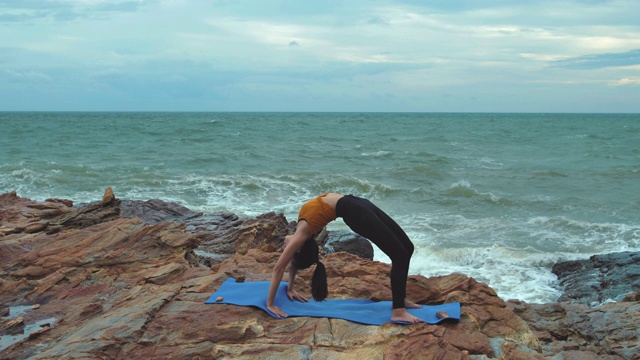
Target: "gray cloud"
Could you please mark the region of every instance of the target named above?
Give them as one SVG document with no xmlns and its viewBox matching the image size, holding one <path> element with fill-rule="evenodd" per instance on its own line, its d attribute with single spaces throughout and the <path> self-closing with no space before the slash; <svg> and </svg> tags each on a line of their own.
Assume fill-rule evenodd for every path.
<svg viewBox="0 0 640 360">
<path fill-rule="evenodd" d="M 42 83 L 48 83 L 52 82 L 52 78 L 46 74 L 34 71 L 17 71 L 9 69 L 3 70 L 4 76 L 0 76 L 0 78 L 4 77 L 6 81 L 11 82 L 31 83 L 35 84 Z"/>
<path fill-rule="evenodd" d="M 4 22 L 7 23 L 36 21 L 40 19 L 52 19 L 56 21 L 69 21 L 81 18 L 90 18 L 107 14 L 112 13 L 135 12 L 150 1 L 138 1 L 128 0 L 116 2 L 85 4 L 69 1 L 47 1 L 25 0 L 18 1 L 8 0 L 0 0 L 0 23 Z"/>
<path fill-rule="evenodd" d="M 587 0 L 523 2 L 514 0 L 478 1 L 360 0 L 292 3 L 287 0 L 268 0 L 253 2 L 222 0 L 177 1 L 169 0 L 102 0 L 80 1 L 58 0 L 0 0 L 0 84 L 0 109 L 41 109 L 244 110 L 356 110 L 527 111 L 531 110 L 582 111 L 589 106 L 605 111 L 638 111 L 638 71 L 624 66 L 640 64 L 640 28 L 636 19 L 640 2 Z M 584 99 L 605 99 L 615 93 L 616 107 Z"/>
<path fill-rule="evenodd" d="M 595 69 L 609 67 L 620 67 L 625 66 L 640 65 L 640 49 L 636 49 L 631 51 L 619 53 L 615 53 L 593 54 L 559 60 L 553 62 L 552 67 L 568 69 Z"/>
</svg>

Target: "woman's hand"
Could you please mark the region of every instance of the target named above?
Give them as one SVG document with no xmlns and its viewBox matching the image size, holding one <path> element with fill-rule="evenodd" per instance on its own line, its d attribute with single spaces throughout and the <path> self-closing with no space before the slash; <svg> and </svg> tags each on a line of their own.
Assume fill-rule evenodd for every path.
<svg viewBox="0 0 640 360">
<path fill-rule="evenodd" d="M 278 307 L 274 305 L 267 305 L 267 309 L 274 314 L 279 318 L 285 318 L 289 316 L 285 313 Z"/>
<path fill-rule="evenodd" d="M 287 290 L 287 294 L 288 298 L 292 301 L 297 300 L 301 302 L 307 302 L 307 299 L 303 296 L 293 289 L 288 288 Z"/>
</svg>

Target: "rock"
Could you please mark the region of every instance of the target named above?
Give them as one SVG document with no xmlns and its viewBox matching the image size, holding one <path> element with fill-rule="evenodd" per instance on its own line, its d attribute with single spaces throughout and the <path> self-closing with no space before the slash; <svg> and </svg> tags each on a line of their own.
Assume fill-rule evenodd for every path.
<svg viewBox="0 0 640 360">
<path fill-rule="evenodd" d="M 372 261 L 374 254 L 374 250 L 369 240 L 355 233 L 344 231 L 331 231 L 329 234 L 328 240 L 324 246 L 326 255 L 336 252 L 347 252 Z"/>
<path fill-rule="evenodd" d="M 18 332 L 22 332 L 24 329 L 24 317 L 18 317 L 13 319 L 7 318 L 0 318 L 0 335 L 12 335 Z"/>
<path fill-rule="evenodd" d="M 63 204 L 68 207 L 73 207 L 73 201 L 65 199 L 49 198 L 50 199 L 46 199 L 45 202 L 55 203 L 59 203 Z"/>
<path fill-rule="evenodd" d="M 625 296 L 622 301 L 631 302 L 636 302 L 640 301 L 640 292 L 634 292 L 636 293 L 632 293 Z"/>
<path fill-rule="evenodd" d="M 217 254 L 244 254 L 250 249 L 258 248 L 264 245 L 270 244 L 279 249 L 284 243 L 284 238 L 288 231 L 288 223 L 283 214 L 279 214 L 270 212 L 252 219 L 248 219 L 234 222 L 234 226 L 226 226 L 218 231 L 208 232 L 203 236 L 198 236 L 201 241 L 199 249 L 206 253 Z"/>
<path fill-rule="evenodd" d="M 30 234 L 40 232 L 44 230 L 48 227 L 49 223 L 47 222 L 42 221 L 38 221 L 38 222 L 31 223 L 26 226 L 22 231 L 25 233 Z"/>
<path fill-rule="evenodd" d="M 127 218 L 137 218 L 146 224 L 154 225 L 165 222 L 184 222 L 190 219 L 196 218 L 202 215 L 202 213 L 195 212 L 177 203 L 167 202 L 160 200 L 155 199 L 147 201 L 131 200 L 126 200 L 121 202 L 120 207 L 122 217 Z"/>
<path fill-rule="evenodd" d="M 449 314 L 443 311 L 440 311 L 436 313 L 436 317 L 440 319 L 444 319 L 449 318 Z"/>
<path fill-rule="evenodd" d="M 222 213 L 218 214 L 205 214 L 195 217 L 190 217 L 185 220 L 186 230 L 192 233 L 205 233 L 210 234 L 214 237 L 238 226 L 244 221 L 238 217 L 238 216 L 232 213 Z M 203 241 L 208 238 L 203 237 Z"/>
<path fill-rule="evenodd" d="M 95 302 L 88 305 L 83 308 L 82 309 L 79 315 L 81 318 L 95 315 L 103 311 L 103 304 L 100 302 Z"/>
<path fill-rule="evenodd" d="M 102 206 L 106 206 L 107 205 L 116 199 L 112 189 L 111 187 L 107 187 L 105 190 L 101 203 Z"/>
<path fill-rule="evenodd" d="M 71 211 L 56 217 L 50 221 L 50 223 L 46 230 L 47 233 L 52 234 L 57 232 L 64 228 L 74 228 L 81 229 L 120 218 L 120 210 L 119 208 L 120 200 L 114 198 L 109 202 L 104 205 L 98 203 L 90 204 L 78 209 L 73 208 Z"/>
<path fill-rule="evenodd" d="M 557 354 L 550 359 L 553 360 L 599 360 L 603 358 L 594 353 L 589 351 L 579 351 L 571 350 L 569 351 L 563 351 Z"/>
<path fill-rule="evenodd" d="M 4 236 L 27 233 L 32 234 L 40 232 L 53 231 L 57 228 L 58 224 L 64 217 L 77 212 L 77 210 L 60 201 L 45 202 L 41 203 L 19 197 L 15 192 L 0 194 L 0 203 L 3 210 L 0 214 L 0 235 Z M 0 259 L 5 255 L 10 257 L 11 251 L 7 248 L 5 253 L 0 252 Z"/>
<path fill-rule="evenodd" d="M 566 301 L 577 302 L 588 305 L 595 306 L 607 301 L 622 301 L 626 296 L 634 294 L 640 290 L 640 252 L 622 252 L 611 254 L 592 256 L 588 259 L 556 263 L 552 268 L 552 272 L 557 275 L 561 285 L 564 286 L 564 292 L 558 301 Z"/>
<path fill-rule="evenodd" d="M 258 248 L 262 245 L 267 244 L 271 244 L 277 247 L 281 247 L 284 243 L 284 238 L 287 233 L 287 227 L 288 223 L 284 215 L 271 212 L 259 216 L 254 219 L 249 220 L 243 223 L 235 233 L 237 235 L 230 238 L 235 238 L 234 243 L 234 252 L 238 254 L 244 254 L 250 249 Z"/>
<path fill-rule="evenodd" d="M 5 235 L 26 233 L 31 234 L 45 232 L 50 234 L 58 232 L 61 228 L 66 227 L 82 228 L 120 217 L 117 205 L 118 199 L 113 201 L 116 205 L 110 205 L 103 208 L 101 205 L 92 205 L 79 209 L 68 206 L 72 202 L 66 202 L 59 200 L 55 200 L 51 202 L 38 203 L 27 199 L 23 199 L 19 197 L 14 192 L 0 195 L 0 203 L 16 207 L 14 211 L 4 214 L 3 224 L 0 228 L 0 234 Z"/>
<path fill-rule="evenodd" d="M 218 226 L 205 221 L 188 229 L 185 223 L 196 219 L 151 224 L 140 219 L 120 217 L 120 201 L 116 199 L 103 208 L 99 202 L 76 209 L 59 202 L 37 203 L 10 193 L 0 195 L 0 226 L 9 232 L 0 238 L 0 303 L 2 308 L 24 304 L 40 304 L 40 308 L 22 314 L 22 323 L 37 330 L 0 350 L 0 359 L 109 358 L 253 358 L 408 359 L 540 359 L 556 355 L 565 357 L 595 354 L 605 359 L 633 359 L 637 352 L 637 303 L 607 304 L 595 309 L 579 304 L 551 304 L 547 307 L 502 301 L 488 285 L 461 274 L 433 277 L 410 275 L 407 285 L 409 299 L 426 305 L 458 301 L 462 304 L 461 321 L 432 324 L 367 326 L 337 319 L 296 317 L 278 320 L 255 308 L 218 304 L 208 305 L 203 302 L 229 277 L 251 281 L 268 281 L 280 255 L 276 250 L 292 227 L 281 214 L 270 213 L 251 219 L 222 220 Z M 343 252 L 335 252 L 322 259 L 327 269 L 330 298 L 366 298 L 376 300 L 390 300 L 389 265 Z M 196 254 L 205 241 L 215 243 L 214 235 L 221 238 L 226 258 L 208 267 L 200 266 Z M 312 269 L 305 269 L 296 278 L 296 290 L 308 296 Z M 28 223 L 49 222 L 43 231 L 25 233 Z M 158 215 L 150 214 L 149 219 L 158 219 Z"/>
<path fill-rule="evenodd" d="M 558 354 L 566 355 L 565 359 L 578 358 L 578 354 L 589 360 L 594 353 L 606 359 L 637 359 L 640 352 L 640 329 L 637 324 L 640 317 L 640 302 L 628 302 L 610 303 L 594 308 L 582 304 L 574 303 L 530 304 L 515 300 L 510 300 L 507 307 L 528 323 L 541 344 L 540 348 L 543 355 L 561 359 Z"/>
</svg>

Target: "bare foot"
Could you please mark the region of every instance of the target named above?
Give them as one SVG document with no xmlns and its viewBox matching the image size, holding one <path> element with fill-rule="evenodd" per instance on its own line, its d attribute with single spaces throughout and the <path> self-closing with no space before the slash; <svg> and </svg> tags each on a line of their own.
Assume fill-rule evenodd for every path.
<svg viewBox="0 0 640 360">
<path fill-rule="evenodd" d="M 415 309 L 422 308 L 422 305 L 418 304 L 417 304 L 406 299 L 405 300 L 405 306 L 406 308 Z"/>
<path fill-rule="evenodd" d="M 393 309 L 391 318 L 391 322 L 395 322 L 404 323 L 410 324 L 423 323 L 424 321 L 414 316 L 407 312 L 408 311 L 404 308 L 400 308 L 396 309 Z"/>
</svg>

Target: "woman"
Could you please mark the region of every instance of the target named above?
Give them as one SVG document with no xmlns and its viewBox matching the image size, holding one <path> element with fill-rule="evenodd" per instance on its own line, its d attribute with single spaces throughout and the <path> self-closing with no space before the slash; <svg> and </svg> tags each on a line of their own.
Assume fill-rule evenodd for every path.
<svg viewBox="0 0 640 360">
<path fill-rule="evenodd" d="M 354 196 L 334 193 L 325 193 L 305 203 L 300 209 L 297 226 L 294 234 L 285 237 L 284 249 L 274 268 L 267 300 L 267 308 L 278 317 L 287 317 L 286 313 L 274 305 L 275 296 L 287 265 L 290 264 L 287 295 L 291 301 L 297 300 L 303 302 L 308 300 L 293 289 L 297 269 L 304 269 L 316 264 L 311 283 L 313 298 L 319 302 L 327 298 L 327 277 L 324 265 L 319 260 L 319 248 L 313 236 L 318 233 L 330 222 L 339 217 L 355 232 L 369 239 L 391 258 L 392 264 L 391 274 L 392 302 L 392 311 L 391 322 L 406 323 L 418 323 L 423 321 L 407 312 L 406 308 L 420 308 L 421 306 L 406 300 L 406 284 L 410 260 L 414 247 L 409 238 L 395 221 L 368 200 Z"/>
</svg>

